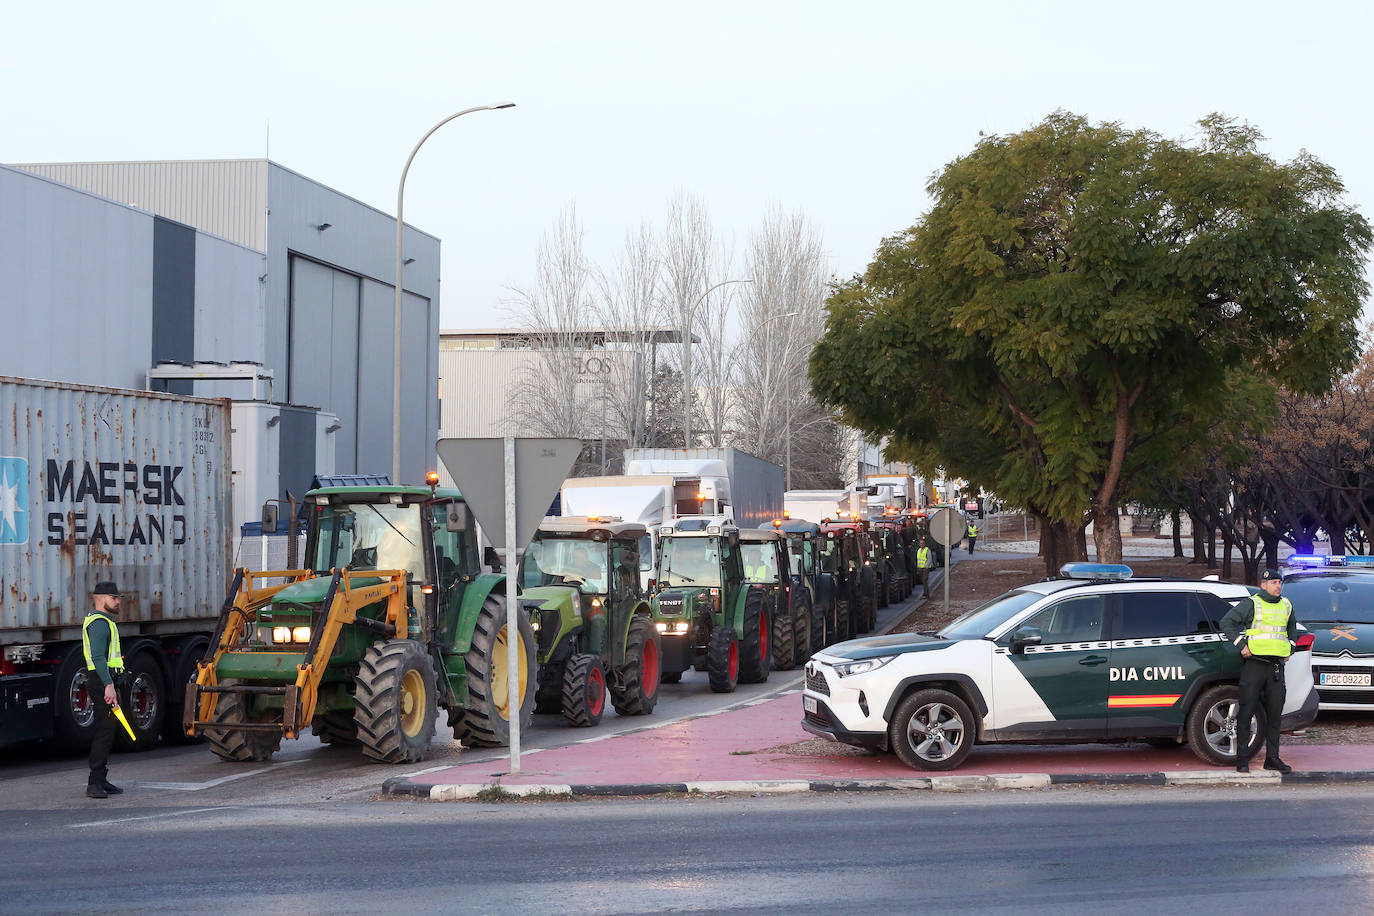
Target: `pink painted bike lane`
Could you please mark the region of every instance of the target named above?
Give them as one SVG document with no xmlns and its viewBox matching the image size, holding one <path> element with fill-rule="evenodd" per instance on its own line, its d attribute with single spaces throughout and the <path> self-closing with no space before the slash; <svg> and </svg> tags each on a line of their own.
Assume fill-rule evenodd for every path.
<svg viewBox="0 0 1374 916">
<path fill-rule="evenodd" d="M 480 784 L 525 785 L 557 784 L 614 785 L 724 781 L 796 780 L 831 781 L 906 779 L 934 774 L 905 767 L 893 754 L 871 752 L 818 741 L 802 729 L 800 698 L 794 693 L 754 705 L 647 730 L 525 753 L 520 775 L 504 775 L 504 760 L 460 765 L 415 776 L 409 781 L 422 785 Z M 1136 746 L 1096 745 L 978 746 L 955 774 L 972 776 L 1029 773 L 1073 775 L 1193 772 L 1212 769 L 1222 774 L 1227 768 L 1208 767 L 1185 747 L 1159 749 Z M 1363 745 L 1303 745 L 1299 739 L 1285 739 L 1282 756 L 1297 770 L 1328 772 L 1374 772 L 1374 747 Z M 586 738 L 596 739 L 592 729 Z"/>
</svg>

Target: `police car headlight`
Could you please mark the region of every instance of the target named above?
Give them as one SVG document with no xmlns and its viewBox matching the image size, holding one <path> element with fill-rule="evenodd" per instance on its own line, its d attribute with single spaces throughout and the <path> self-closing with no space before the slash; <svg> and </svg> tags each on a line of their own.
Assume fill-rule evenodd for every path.
<svg viewBox="0 0 1374 916">
<path fill-rule="evenodd" d="M 898 656 L 894 655 L 869 658 L 857 661 L 841 663 L 834 665 L 834 670 L 839 677 L 846 677 L 873 671 L 893 661 Z"/>
</svg>

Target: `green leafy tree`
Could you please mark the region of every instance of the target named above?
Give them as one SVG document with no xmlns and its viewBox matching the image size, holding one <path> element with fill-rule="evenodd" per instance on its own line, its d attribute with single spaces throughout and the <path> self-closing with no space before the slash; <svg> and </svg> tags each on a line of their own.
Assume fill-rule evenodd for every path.
<svg viewBox="0 0 1374 916">
<path fill-rule="evenodd" d="M 811 369 L 815 393 L 870 435 L 891 435 L 889 452 L 924 467 L 938 464 L 1044 516 L 1057 534 L 1045 560 L 1091 520 L 1100 559 L 1120 558 L 1117 506 L 1145 472 L 1170 467 L 1197 433 L 1235 408 L 1225 397 L 1227 372 L 1237 367 L 1298 392 L 1319 392 L 1357 356 L 1355 323 L 1366 291 L 1362 255 L 1372 244 L 1369 223 L 1340 200 L 1344 189 L 1334 170 L 1306 153 L 1283 164 L 1260 152 L 1258 130 L 1214 115 L 1201 123 L 1200 138 L 1191 144 L 1059 112 L 1025 132 L 983 138 L 972 152 L 946 166 L 928 185 L 934 206 L 915 226 L 883 242 L 865 274 L 839 286 L 828 301 L 827 329 L 812 356 Z"/>
</svg>

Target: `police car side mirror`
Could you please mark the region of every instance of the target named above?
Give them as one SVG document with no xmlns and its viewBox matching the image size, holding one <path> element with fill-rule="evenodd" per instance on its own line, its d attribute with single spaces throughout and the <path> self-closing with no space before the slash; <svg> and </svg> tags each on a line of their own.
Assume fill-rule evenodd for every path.
<svg viewBox="0 0 1374 916">
<path fill-rule="evenodd" d="M 1043 643 L 1043 632 L 1036 627 L 1020 627 L 1013 635 L 1010 647 L 1011 654 L 1024 654 L 1026 646 L 1039 645 Z"/>
</svg>

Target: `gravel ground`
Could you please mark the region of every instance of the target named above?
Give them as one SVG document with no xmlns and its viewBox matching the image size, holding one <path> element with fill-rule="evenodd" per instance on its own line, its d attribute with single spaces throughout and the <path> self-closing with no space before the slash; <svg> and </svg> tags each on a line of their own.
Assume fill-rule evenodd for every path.
<svg viewBox="0 0 1374 916">
<path fill-rule="evenodd" d="M 912 632 L 937 629 L 1002 593 L 1024 584 L 1045 579 L 1044 562 L 1038 558 L 981 558 L 976 555 L 958 561 L 950 580 L 950 600 L 948 610 L 944 606 L 942 586 L 933 590 L 932 598 L 916 608 L 891 632 Z M 1284 741 L 1318 744 L 1374 744 L 1374 714 L 1326 710 L 1303 735 L 1285 736 Z M 1162 576 L 1200 579 L 1220 571 L 1207 569 L 1204 565 L 1169 556 L 1155 559 L 1142 558 L 1127 546 L 1125 559 L 1137 576 Z M 786 753 L 795 753 L 814 742 L 805 742 L 787 749 Z M 1239 582 L 1242 571 L 1237 561 L 1231 581 Z"/>
</svg>

